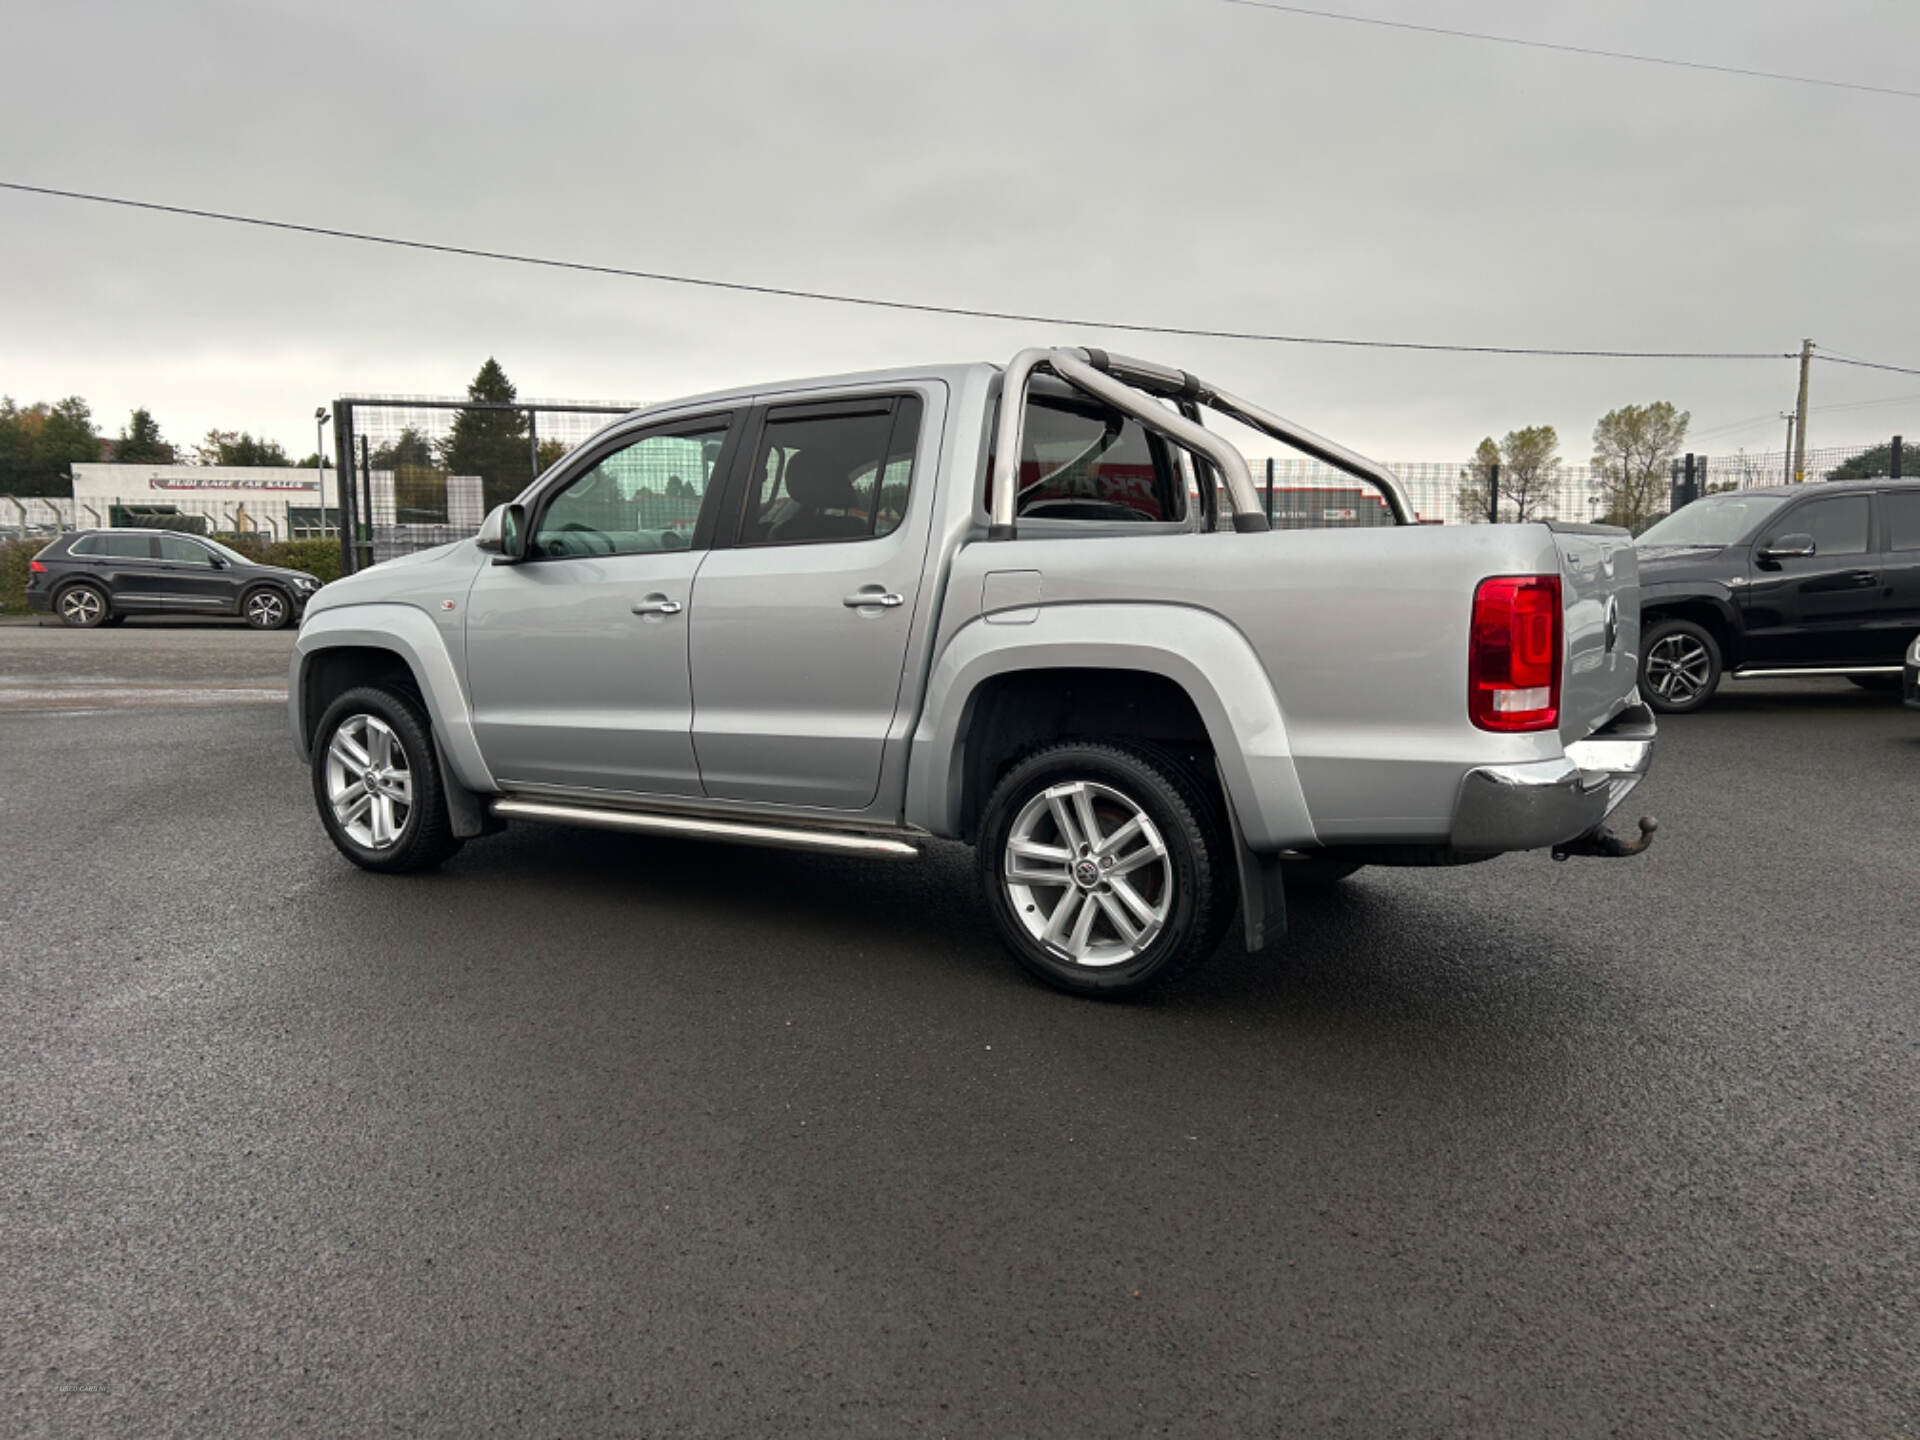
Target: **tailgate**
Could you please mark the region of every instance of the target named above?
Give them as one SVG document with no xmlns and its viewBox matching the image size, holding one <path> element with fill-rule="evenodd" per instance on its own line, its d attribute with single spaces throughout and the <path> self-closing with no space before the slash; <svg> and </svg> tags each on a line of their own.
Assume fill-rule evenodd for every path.
<svg viewBox="0 0 1920 1440">
<path fill-rule="evenodd" d="M 1566 646 L 1561 705 L 1561 737 L 1568 742 L 1579 741 L 1607 723 L 1625 705 L 1636 689 L 1640 622 L 1636 551 L 1629 531 L 1616 527 L 1547 521 L 1560 554 Z"/>
</svg>

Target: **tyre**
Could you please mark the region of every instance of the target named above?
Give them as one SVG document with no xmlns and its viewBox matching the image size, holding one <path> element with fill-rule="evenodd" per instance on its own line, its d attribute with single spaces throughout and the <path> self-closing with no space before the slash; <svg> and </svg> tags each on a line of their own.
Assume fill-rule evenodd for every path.
<svg viewBox="0 0 1920 1440">
<path fill-rule="evenodd" d="M 1020 761 L 1003 777 L 986 804 L 977 855 L 989 910 L 1001 938 L 1023 967 L 1043 982 L 1070 993 L 1111 997 L 1137 994 L 1166 981 L 1217 947 L 1234 913 L 1235 864 L 1222 805 L 1208 784 L 1169 756 L 1147 748 L 1073 740 L 1043 748 Z"/>
<path fill-rule="evenodd" d="M 62 590 L 55 601 L 56 610 L 65 625 L 75 628 L 98 628 L 112 616 L 106 592 L 91 583 L 75 583 Z"/>
<path fill-rule="evenodd" d="M 1888 695 L 1901 693 L 1902 685 L 1902 676 L 1895 674 L 1871 674 L 1867 675 L 1855 675 L 1847 677 L 1853 685 L 1870 693 Z"/>
<path fill-rule="evenodd" d="M 1284 883 L 1289 888 L 1329 888 L 1365 867 L 1358 862 L 1336 861 L 1308 855 L 1298 856 L 1286 856 L 1282 858 L 1281 871 Z"/>
<path fill-rule="evenodd" d="M 336 846 L 349 860 L 365 869 L 385 873 L 408 873 L 435 868 L 459 849 L 462 842 L 453 834 L 429 728 L 417 701 L 398 692 L 378 687 L 363 687 L 346 692 L 328 707 L 317 729 L 311 757 L 312 784 L 321 819 Z"/>
<path fill-rule="evenodd" d="M 1721 649 L 1713 634 L 1695 622 L 1679 619 L 1660 619 L 1646 629 L 1640 665 L 1639 685 L 1643 699 L 1658 713 L 1685 713 L 1701 709 L 1711 698 L 1722 675 Z"/>
<path fill-rule="evenodd" d="M 242 600 L 241 611 L 250 627 L 262 630 L 276 630 L 284 627 L 290 622 L 293 612 L 292 604 L 283 592 L 271 586 L 263 586 L 248 593 Z"/>
</svg>

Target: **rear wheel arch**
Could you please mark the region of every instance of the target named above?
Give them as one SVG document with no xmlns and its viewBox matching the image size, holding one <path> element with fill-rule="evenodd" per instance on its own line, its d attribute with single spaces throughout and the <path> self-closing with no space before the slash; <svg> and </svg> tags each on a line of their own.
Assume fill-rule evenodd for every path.
<svg viewBox="0 0 1920 1440">
<path fill-rule="evenodd" d="M 976 839 L 987 802 L 1005 775 L 1030 754 L 1068 739 L 1146 743 L 1210 774 L 1216 746 L 1197 703 L 1180 683 L 1154 670 L 1077 666 L 1015 669 L 987 676 L 966 696 L 959 734 L 959 749 L 950 775 L 958 786 L 958 833 L 969 842 Z"/>
</svg>

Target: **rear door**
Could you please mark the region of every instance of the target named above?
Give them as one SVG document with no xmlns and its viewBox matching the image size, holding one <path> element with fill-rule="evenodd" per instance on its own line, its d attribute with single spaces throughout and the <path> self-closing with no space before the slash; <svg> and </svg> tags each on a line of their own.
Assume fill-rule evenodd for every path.
<svg viewBox="0 0 1920 1440">
<path fill-rule="evenodd" d="M 1868 662 L 1874 655 L 1872 628 L 1880 610 L 1880 558 L 1872 547 L 1872 505 L 1869 493 L 1857 492 L 1805 499 L 1775 513 L 1750 552 L 1749 577 L 1744 596 L 1749 662 L 1758 665 L 1841 665 Z M 1804 558 L 1763 559 L 1765 550 L 1786 536 L 1812 535 L 1816 552 Z"/>
<path fill-rule="evenodd" d="M 1920 482 L 1910 487 L 1891 488 L 1877 496 L 1880 508 L 1882 603 L 1874 650 L 1885 663 L 1900 663 L 1906 646 L 1920 630 Z"/>
<path fill-rule="evenodd" d="M 156 557 L 155 537 L 139 531 L 105 531 L 87 538 L 83 553 L 77 541 L 70 554 L 84 554 L 91 568 L 111 595 L 116 609 L 149 610 L 163 606 L 164 578 Z"/>
<path fill-rule="evenodd" d="M 691 641 L 695 749 L 705 792 L 719 798 L 857 811 L 874 803 L 918 606 L 931 522 L 933 475 L 945 404 L 944 386 L 773 404 L 759 413 L 739 483 L 728 500 L 729 546 L 714 550 L 695 581 Z"/>
</svg>

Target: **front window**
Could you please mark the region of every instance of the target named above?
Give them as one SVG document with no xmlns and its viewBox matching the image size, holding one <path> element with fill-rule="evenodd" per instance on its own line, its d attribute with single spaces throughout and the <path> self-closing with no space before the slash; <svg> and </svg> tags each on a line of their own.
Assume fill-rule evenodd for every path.
<svg viewBox="0 0 1920 1440">
<path fill-rule="evenodd" d="M 1868 548 L 1870 514 L 1868 496 L 1862 495 L 1820 499 L 1801 505 L 1777 521 L 1771 528 L 1773 539 L 1788 534 L 1808 534 L 1814 539 L 1816 556 L 1863 555 Z"/>
<path fill-rule="evenodd" d="M 1720 548 L 1737 542 L 1783 505 L 1788 497 L 1774 495 L 1735 494 L 1698 500 L 1673 513 L 1649 528 L 1638 537 L 1637 544 L 1644 547 L 1679 547 Z"/>
<path fill-rule="evenodd" d="M 549 558 L 640 553 L 688 548 L 727 433 L 724 421 L 673 434 L 645 436 L 606 455 L 566 485 L 543 509 L 528 552 L 531 557 Z"/>
<path fill-rule="evenodd" d="M 207 549 L 193 541 L 172 535 L 157 536 L 160 560 L 189 564 L 211 569 L 213 563 L 211 555 Z"/>
</svg>

